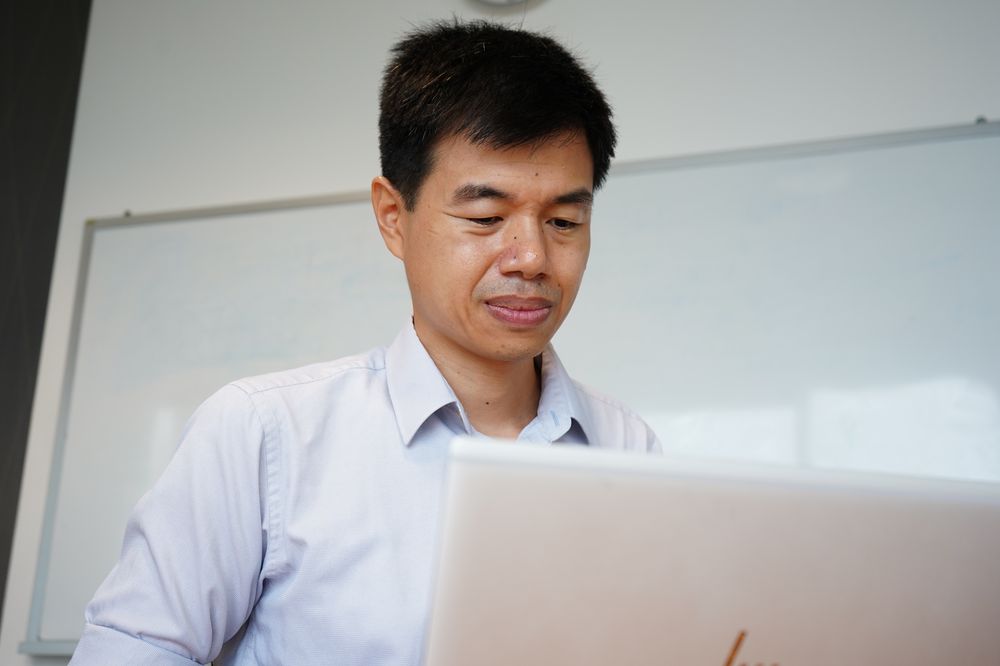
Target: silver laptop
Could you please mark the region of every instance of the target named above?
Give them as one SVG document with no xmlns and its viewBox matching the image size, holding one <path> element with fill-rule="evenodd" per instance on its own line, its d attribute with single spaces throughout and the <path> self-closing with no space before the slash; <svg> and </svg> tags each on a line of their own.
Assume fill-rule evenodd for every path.
<svg viewBox="0 0 1000 666">
<path fill-rule="evenodd" d="M 1000 664 L 1000 485 L 924 480 L 779 468 L 692 463 L 570 446 L 547 447 L 457 439 L 453 444 L 433 611 L 426 647 L 426 666 L 546 665 L 766 666 Z"/>
</svg>

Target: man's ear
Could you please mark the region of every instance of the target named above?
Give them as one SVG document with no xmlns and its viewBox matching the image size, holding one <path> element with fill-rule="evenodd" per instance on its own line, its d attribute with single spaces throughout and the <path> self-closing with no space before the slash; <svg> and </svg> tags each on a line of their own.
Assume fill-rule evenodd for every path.
<svg viewBox="0 0 1000 666">
<path fill-rule="evenodd" d="M 383 240 L 387 248 L 393 255 L 402 260 L 404 256 L 405 242 L 402 222 L 406 214 L 406 210 L 403 197 L 385 176 L 378 176 L 371 182 L 371 197 L 373 209 Z"/>
</svg>

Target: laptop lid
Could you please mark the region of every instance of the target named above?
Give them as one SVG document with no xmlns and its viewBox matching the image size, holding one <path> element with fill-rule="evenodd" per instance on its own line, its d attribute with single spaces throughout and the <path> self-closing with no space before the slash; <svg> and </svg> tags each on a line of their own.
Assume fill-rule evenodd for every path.
<svg viewBox="0 0 1000 666">
<path fill-rule="evenodd" d="M 432 617 L 426 646 L 427 666 L 549 665 L 717 665 L 1000 664 L 1000 485 L 743 465 L 704 464 L 573 446 L 538 446 L 458 438 L 453 444 Z"/>
</svg>

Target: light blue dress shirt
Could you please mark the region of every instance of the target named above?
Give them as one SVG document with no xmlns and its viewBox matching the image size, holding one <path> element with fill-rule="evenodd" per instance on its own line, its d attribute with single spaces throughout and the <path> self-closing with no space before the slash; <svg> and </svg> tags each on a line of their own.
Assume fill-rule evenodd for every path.
<svg viewBox="0 0 1000 666">
<path fill-rule="evenodd" d="M 158 483 L 139 501 L 128 524 L 120 559 L 87 608 L 85 628 L 71 666 L 166 665 L 205 663 L 251 665 L 417 665 L 422 659 L 448 444 L 455 435 L 475 434 L 462 407 L 409 325 L 389 347 L 331 362 L 233 382 L 207 400 L 187 424 L 180 447 Z M 639 417 L 616 401 L 597 395 L 570 379 L 550 346 L 543 354 L 541 394 L 537 417 L 524 428 L 518 439 L 539 443 L 566 442 L 658 452 L 657 437 Z"/>
</svg>

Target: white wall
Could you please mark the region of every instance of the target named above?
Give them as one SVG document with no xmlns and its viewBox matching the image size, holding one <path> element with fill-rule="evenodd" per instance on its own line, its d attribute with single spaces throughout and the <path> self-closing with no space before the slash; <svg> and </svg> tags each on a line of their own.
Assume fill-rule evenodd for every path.
<svg viewBox="0 0 1000 666">
<path fill-rule="evenodd" d="M 15 652 L 25 634 L 41 528 L 84 219 L 123 212 L 173 209 L 363 189 L 377 170 L 376 122 L 378 78 L 388 46 L 413 23 L 434 17 L 485 16 L 470 0 L 374 0 L 347 8 L 323 1 L 270 2 L 241 0 L 94 0 L 69 171 L 0 638 L 0 663 L 14 666 L 65 662 L 22 657 Z M 593 64 L 616 109 L 621 133 L 619 159 L 631 160 L 972 122 L 978 116 L 1000 119 L 1000 4 L 992 0 L 959 0 L 950 3 L 910 0 L 778 1 L 679 0 L 603 2 L 595 0 L 534 0 L 523 19 L 528 28 L 549 29 Z M 505 15 L 521 20 L 520 11 Z"/>
</svg>

